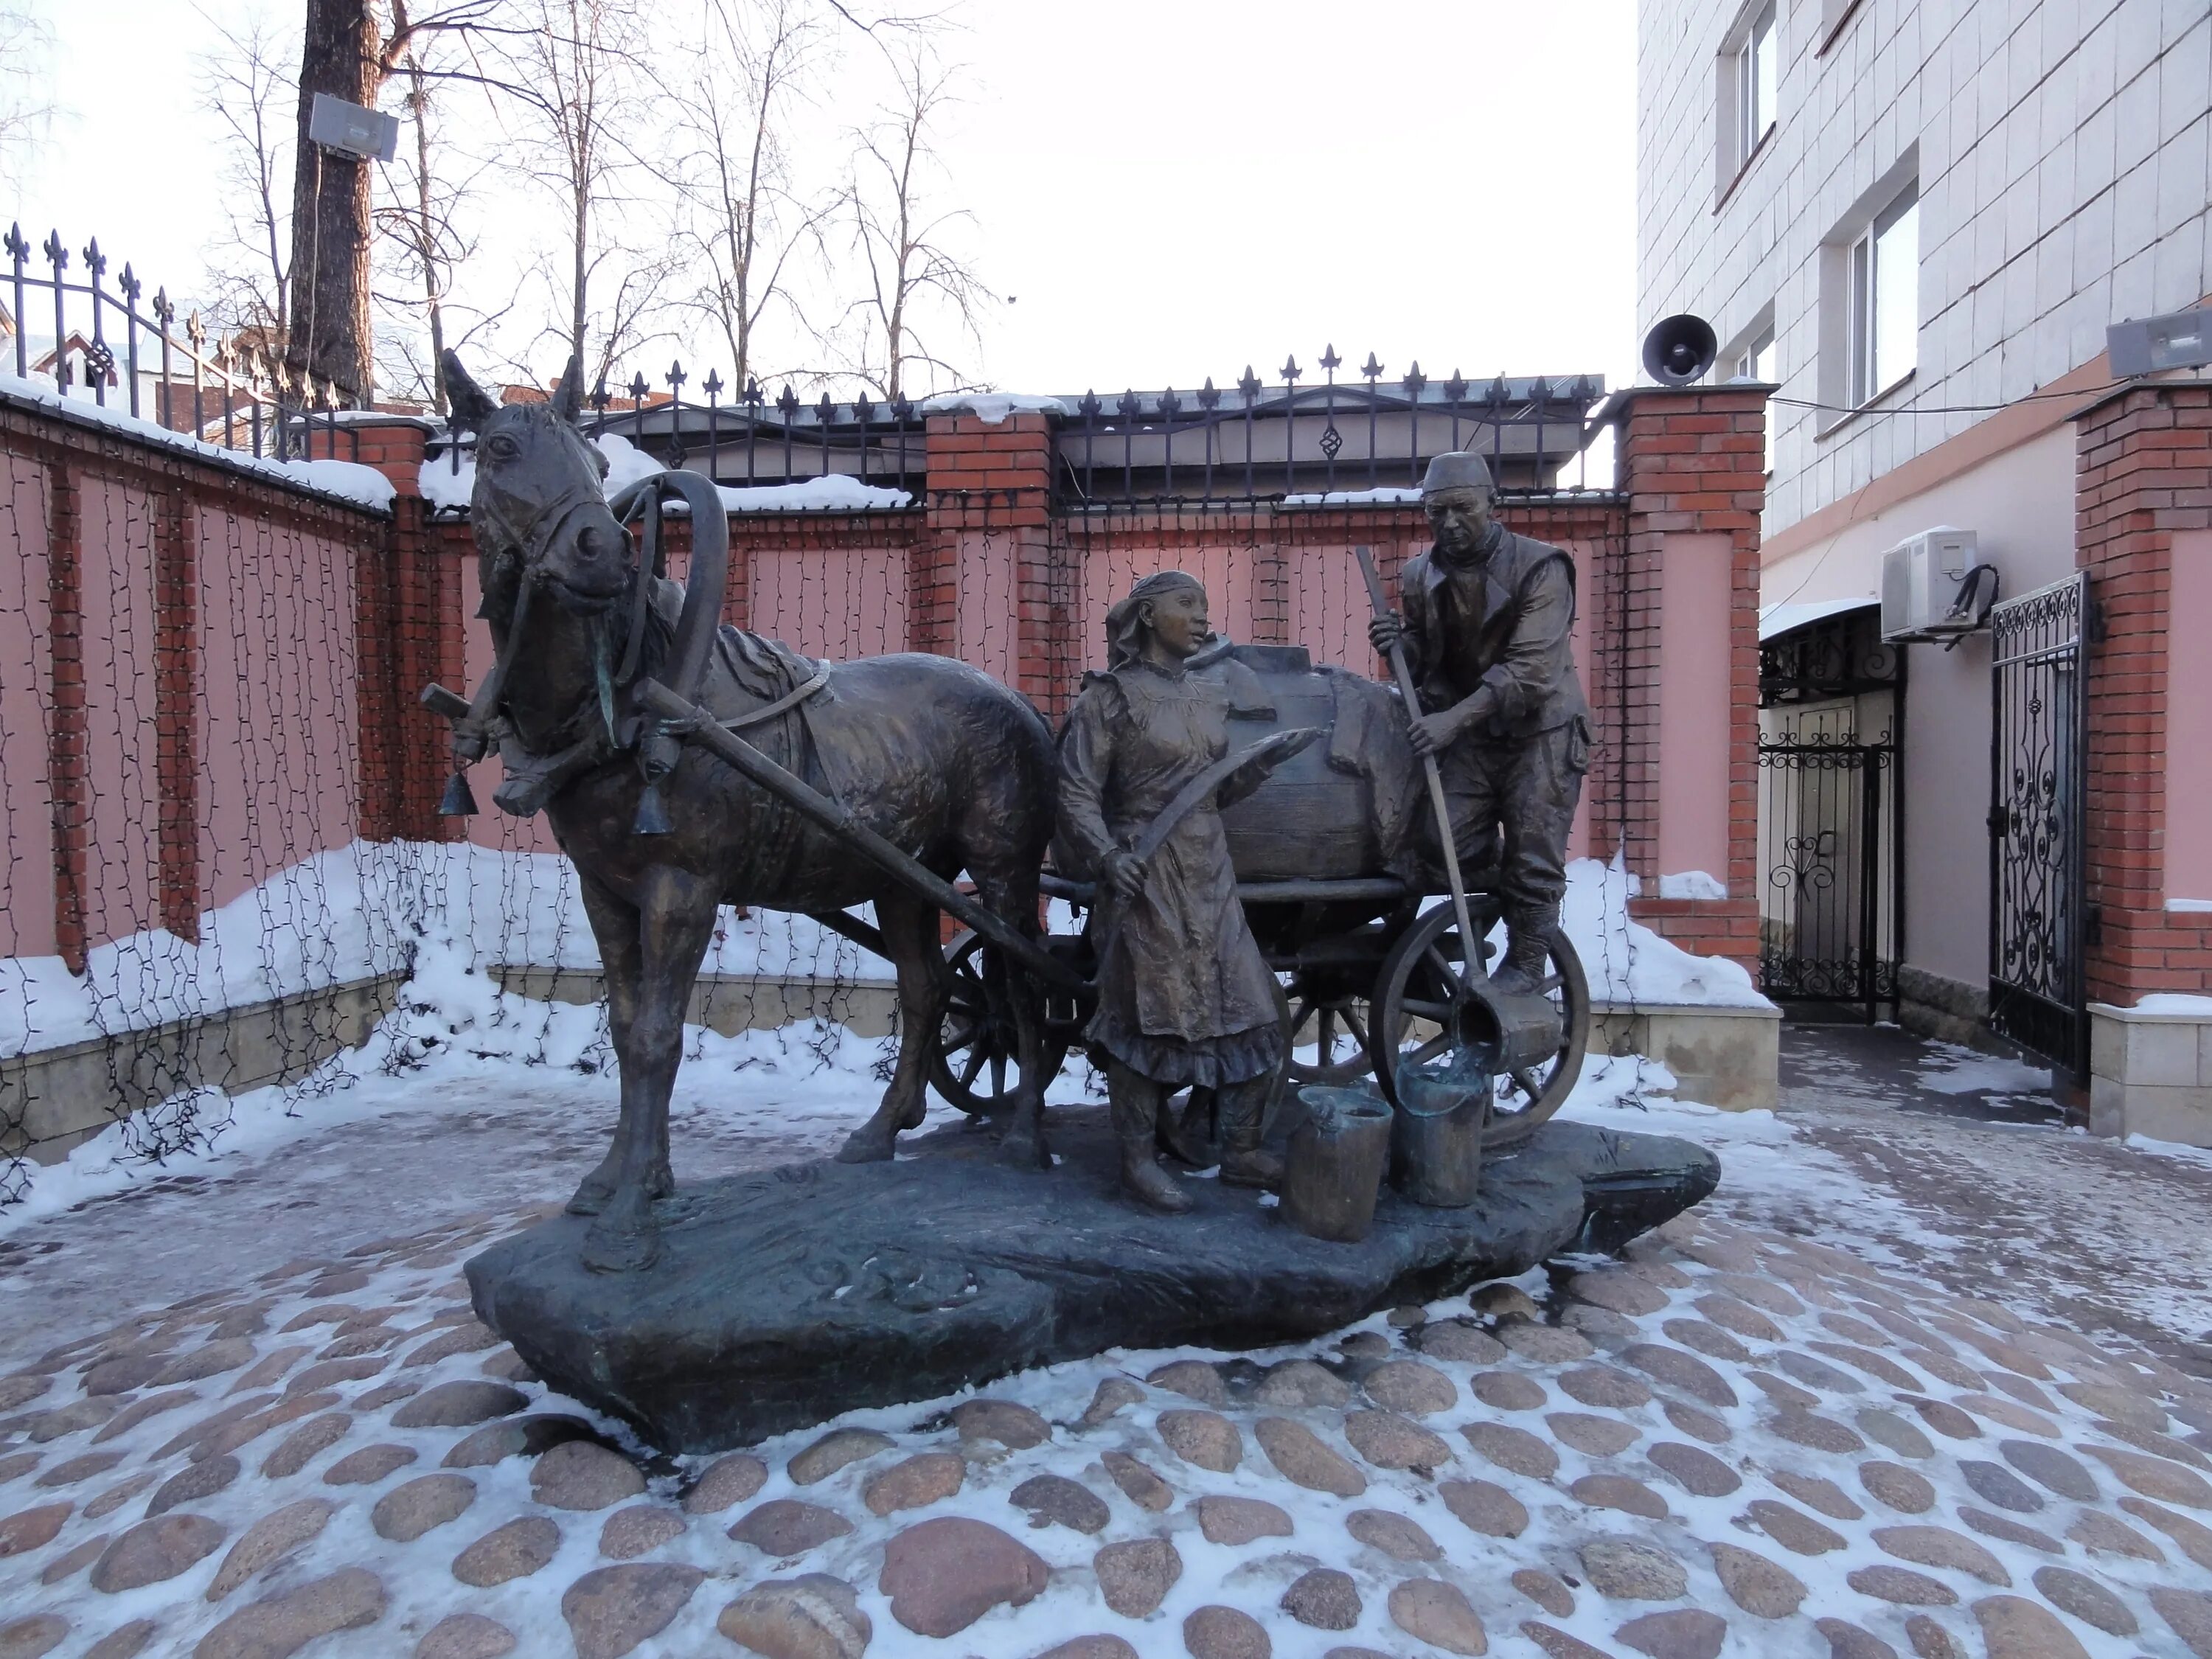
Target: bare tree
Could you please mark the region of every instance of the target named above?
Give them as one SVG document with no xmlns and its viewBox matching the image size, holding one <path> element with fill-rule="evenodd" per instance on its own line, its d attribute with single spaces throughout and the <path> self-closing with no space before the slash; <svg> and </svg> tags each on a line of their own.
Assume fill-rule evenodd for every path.
<svg viewBox="0 0 2212 1659">
<path fill-rule="evenodd" d="M 933 128 L 956 99 L 957 70 L 939 64 L 928 37 L 910 33 L 884 48 L 896 76 L 896 94 L 875 124 L 854 134 L 854 148 L 842 205 L 844 220 L 866 278 L 864 292 L 847 307 L 844 319 L 850 371 L 887 399 L 913 395 L 919 370 L 939 390 L 968 389 L 963 374 L 948 355 L 945 336 L 964 334 L 973 345 L 981 307 L 995 298 L 949 240 L 972 216 L 963 210 L 938 208 L 930 192 L 944 180 L 933 145 Z"/>
<path fill-rule="evenodd" d="M 395 75 L 405 120 L 396 167 L 386 172 L 387 198 L 375 209 L 374 227 L 407 291 L 375 294 L 380 308 L 402 325 L 377 334 L 381 383 L 422 398 L 442 414 L 447 408 L 441 362 L 448 340 L 448 319 L 456 269 L 475 249 L 458 222 L 478 169 L 470 169 L 436 119 L 438 82 L 418 46 L 409 45 Z M 477 313 L 476 329 L 492 319 Z"/>
<path fill-rule="evenodd" d="M 787 108 L 805 94 L 823 52 L 830 26 L 814 0 L 703 0 L 702 45 L 689 78 L 671 90 L 674 118 L 672 161 L 662 175 L 677 192 L 679 206 L 678 246 L 696 283 L 677 303 L 720 335 L 733 367 L 732 386 L 741 390 L 755 370 L 759 330 L 773 311 L 781 310 L 805 328 L 805 317 L 785 281 L 786 268 L 797 251 L 815 238 L 833 203 L 806 203 L 794 188 L 785 138 Z"/>
<path fill-rule="evenodd" d="M 287 370 L 297 387 L 327 384 L 352 402 L 368 402 L 374 381 L 370 308 L 371 176 L 368 162 L 320 149 L 308 137 L 313 105 L 318 92 L 372 108 L 410 49 L 434 34 L 498 37 L 505 31 L 495 21 L 504 0 L 447 0 L 417 15 L 410 13 L 406 0 L 307 0 L 299 68 L 295 153 Z M 424 70 L 426 76 L 487 79 L 469 70 Z"/>
<path fill-rule="evenodd" d="M 562 208 L 563 227 L 558 264 L 548 258 L 543 274 L 568 313 L 560 337 L 592 379 L 608 371 L 621 356 L 650 338 L 647 322 L 659 309 L 678 259 L 665 233 L 653 238 L 641 226 L 641 168 L 632 139 L 644 116 L 641 82 L 643 27 L 635 0 L 529 0 L 528 28 L 518 39 L 507 75 L 532 88 L 534 97 L 515 106 L 522 128 L 522 167 Z"/>
<path fill-rule="evenodd" d="M 199 60 L 203 106 L 217 117 L 223 129 L 222 204 L 228 223 L 227 237 L 210 258 L 215 288 L 209 310 L 219 327 L 243 341 L 267 372 L 283 362 L 289 337 L 289 165 L 286 112 L 298 71 L 269 16 L 258 11 L 231 25 L 209 18 L 222 44 Z"/>
<path fill-rule="evenodd" d="M 0 0 L 0 185 L 12 188 L 21 185 L 27 162 L 48 131 L 57 106 L 48 94 L 48 59 L 52 42 L 52 31 L 27 0 Z"/>
</svg>

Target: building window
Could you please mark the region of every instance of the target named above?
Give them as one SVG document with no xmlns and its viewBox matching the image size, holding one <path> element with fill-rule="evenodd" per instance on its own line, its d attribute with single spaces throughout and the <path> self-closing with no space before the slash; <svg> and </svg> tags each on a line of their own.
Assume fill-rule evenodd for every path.
<svg viewBox="0 0 2212 1659">
<path fill-rule="evenodd" d="M 1778 76 L 1776 12 L 1775 0 L 1767 0 L 1753 19 L 1745 39 L 1734 54 L 1740 129 L 1737 136 L 1739 163 L 1748 159 L 1774 125 Z"/>
<path fill-rule="evenodd" d="M 1776 123 L 1778 100 L 1780 0 L 1751 0 L 1723 39 L 1717 74 L 1717 192 L 1723 198 Z"/>
<path fill-rule="evenodd" d="M 1848 370 L 1847 400 L 1854 408 L 1870 402 L 1911 374 L 1917 365 L 1918 278 L 1917 184 L 1909 182 L 1853 241 L 1850 248 L 1847 333 Z"/>
</svg>

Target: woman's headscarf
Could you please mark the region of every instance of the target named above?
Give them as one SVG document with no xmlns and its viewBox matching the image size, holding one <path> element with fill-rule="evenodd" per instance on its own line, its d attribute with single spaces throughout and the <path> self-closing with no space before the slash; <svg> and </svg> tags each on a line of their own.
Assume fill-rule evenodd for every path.
<svg viewBox="0 0 2212 1659">
<path fill-rule="evenodd" d="M 1146 602 L 1185 587 L 1203 591 L 1203 585 L 1194 577 L 1179 569 L 1156 573 L 1139 580 L 1125 596 L 1111 606 L 1105 618 L 1109 672 L 1125 666 L 1140 656 L 1143 642 L 1142 607 Z"/>
</svg>

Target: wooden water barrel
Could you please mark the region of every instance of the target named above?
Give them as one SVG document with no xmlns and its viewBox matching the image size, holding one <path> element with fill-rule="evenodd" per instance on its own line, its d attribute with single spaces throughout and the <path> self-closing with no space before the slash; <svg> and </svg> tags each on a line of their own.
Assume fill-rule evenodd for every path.
<svg viewBox="0 0 2212 1659">
<path fill-rule="evenodd" d="M 1389 874 L 1378 832 L 1373 785 L 1336 741 L 1315 743 L 1279 767 L 1254 794 L 1224 812 L 1232 862 L 1241 881 L 1353 878 Z M 1239 644 L 1215 669 L 1230 681 L 1233 708 L 1228 732 L 1233 751 L 1274 731 L 1316 726 L 1335 730 L 1346 716 L 1346 699 L 1358 699 L 1364 708 L 1350 711 L 1356 720 L 1389 696 L 1384 688 L 1340 669 L 1316 669 L 1304 647 Z"/>
</svg>

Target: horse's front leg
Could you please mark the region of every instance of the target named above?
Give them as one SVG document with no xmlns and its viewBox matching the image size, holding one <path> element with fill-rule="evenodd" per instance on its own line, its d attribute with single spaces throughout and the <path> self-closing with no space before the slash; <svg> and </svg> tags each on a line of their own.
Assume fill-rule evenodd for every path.
<svg viewBox="0 0 2212 1659">
<path fill-rule="evenodd" d="M 838 1161 L 851 1163 L 888 1160 L 895 1154 L 897 1134 L 921 1126 L 926 1116 L 926 1069 L 942 1012 L 945 984 L 935 907 L 900 892 L 875 901 L 879 928 L 896 969 L 900 1009 L 899 1048 L 893 1077 L 872 1118 L 849 1136 L 837 1155 Z"/>
<path fill-rule="evenodd" d="M 1009 1007 L 1014 1026 L 1019 1081 L 1008 1106 L 1006 1127 L 998 1146 L 1000 1160 L 1018 1168 L 1050 1168 L 1050 1158 L 1043 1129 L 1043 1097 L 1050 1080 L 1042 1075 L 1042 986 L 1034 976 L 994 951 L 986 954 L 986 971 L 990 976 L 990 990 Z M 976 875 L 978 900 L 1029 938 L 1037 939 L 1037 889 L 1033 870 L 1009 877 L 996 872 Z"/>
<path fill-rule="evenodd" d="M 667 1118 L 671 1096 L 682 1055 L 684 1018 L 716 918 L 719 891 L 714 884 L 671 866 L 657 866 L 640 883 L 637 988 L 626 1047 L 620 1052 L 623 1106 L 616 1150 L 618 1158 L 613 1190 L 586 1237 L 584 1265 L 601 1272 L 635 1272 L 653 1265 L 660 1248 L 651 1203 L 673 1187 L 667 1158 Z"/>
<path fill-rule="evenodd" d="M 606 989 L 611 1034 L 621 1081 L 621 1116 L 605 1156 L 598 1166 L 582 1180 L 566 1207 L 570 1213 L 590 1216 L 600 1213 L 617 1187 L 631 1108 L 631 1094 L 626 1085 L 631 1072 L 630 1047 L 640 995 L 642 960 L 640 911 L 579 867 L 580 885 L 585 910 L 600 952 Z"/>
</svg>

